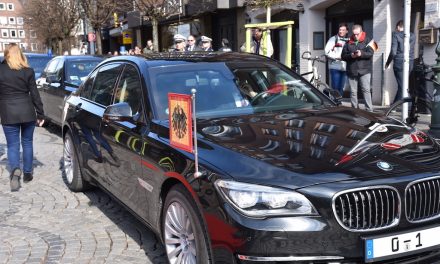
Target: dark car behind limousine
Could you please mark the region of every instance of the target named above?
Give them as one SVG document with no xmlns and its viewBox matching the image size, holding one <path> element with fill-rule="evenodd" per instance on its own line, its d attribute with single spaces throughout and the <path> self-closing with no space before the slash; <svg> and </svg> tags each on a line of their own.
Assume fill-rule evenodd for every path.
<svg viewBox="0 0 440 264">
<path fill-rule="evenodd" d="M 428 135 L 397 120 L 379 114 L 341 106 L 315 88 L 300 76 L 276 61 L 257 55 L 233 53 L 152 54 L 148 57 L 123 56 L 111 58 L 98 65 L 77 91 L 66 99 L 63 118 L 64 168 L 67 186 L 74 191 L 82 191 L 94 185 L 100 186 L 127 207 L 161 237 L 170 263 L 273 263 L 277 262 L 324 263 L 434 263 L 440 261 L 440 145 Z M 168 93 L 191 95 L 195 89 L 199 175 L 196 172 L 195 153 L 185 151 L 170 143 L 170 127 L 180 130 L 182 138 L 189 133 L 185 125 L 192 118 L 176 106 L 169 110 Z M 178 122 L 169 124 L 169 115 L 176 115 Z"/>
<path fill-rule="evenodd" d="M 61 125 L 62 110 L 65 97 L 78 88 L 81 83 L 100 61 L 101 62 L 104 58 L 93 56 L 85 55 L 81 56 L 58 56 L 49 61 L 37 83 L 43 104 L 46 118 L 54 124 Z"/>
</svg>

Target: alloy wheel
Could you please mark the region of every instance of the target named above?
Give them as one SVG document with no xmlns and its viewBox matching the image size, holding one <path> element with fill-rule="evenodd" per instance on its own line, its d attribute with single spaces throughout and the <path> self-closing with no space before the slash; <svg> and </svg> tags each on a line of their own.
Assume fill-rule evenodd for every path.
<svg viewBox="0 0 440 264">
<path fill-rule="evenodd" d="M 75 163 L 73 145 L 70 136 L 66 136 L 65 140 L 64 141 L 63 162 L 66 179 L 69 184 L 73 183 L 73 179 L 74 161 Z"/>
<path fill-rule="evenodd" d="M 171 264 L 179 264 L 181 263 L 196 264 L 197 255 L 196 250 L 195 237 L 191 220 L 188 215 L 188 213 L 182 205 L 178 202 L 172 202 L 168 208 L 167 207 L 164 231 L 165 245 L 168 257 Z"/>
</svg>

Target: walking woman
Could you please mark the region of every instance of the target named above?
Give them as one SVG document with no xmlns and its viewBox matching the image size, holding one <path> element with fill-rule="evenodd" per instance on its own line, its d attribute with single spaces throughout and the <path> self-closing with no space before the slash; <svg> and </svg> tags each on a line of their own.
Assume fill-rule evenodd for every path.
<svg viewBox="0 0 440 264">
<path fill-rule="evenodd" d="M 7 142 L 7 154 L 10 173 L 10 183 L 11 191 L 17 191 L 21 188 L 20 180 L 22 173 L 20 165 L 20 135 L 23 152 L 23 182 L 30 182 L 33 178 L 33 135 L 36 124 L 41 127 L 44 122 L 44 118 L 43 106 L 36 85 L 34 71 L 28 64 L 27 60 L 17 44 L 9 44 L 4 53 L 4 60 L 0 65 L 0 114 L 1 122 Z"/>
</svg>

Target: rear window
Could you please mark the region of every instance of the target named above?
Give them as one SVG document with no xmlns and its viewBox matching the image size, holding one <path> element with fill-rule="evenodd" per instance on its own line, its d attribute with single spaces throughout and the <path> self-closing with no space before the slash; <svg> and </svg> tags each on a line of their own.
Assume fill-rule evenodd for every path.
<svg viewBox="0 0 440 264">
<path fill-rule="evenodd" d="M 53 58 L 49 56 L 26 56 L 29 64 L 31 68 L 33 68 L 35 72 L 36 78 L 40 77 L 41 74 L 46 66 L 46 64 Z"/>
</svg>

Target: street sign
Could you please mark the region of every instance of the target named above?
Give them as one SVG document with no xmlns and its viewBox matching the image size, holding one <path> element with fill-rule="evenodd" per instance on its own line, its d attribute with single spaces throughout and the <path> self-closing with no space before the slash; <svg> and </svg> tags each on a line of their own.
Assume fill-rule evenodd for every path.
<svg viewBox="0 0 440 264">
<path fill-rule="evenodd" d="M 132 44 L 132 36 L 131 32 L 127 31 L 123 31 L 125 32 L 122 32 L 123 38 L 123 42 L 124 46 L 126 44 Z"/>
<path fill-rule="evenodd" d="M 89 32 L 88 35 L 88 41 L 91 42 L 95 42 L 96 40 L 96 34 L 92 32 Z"/>
</svg>

